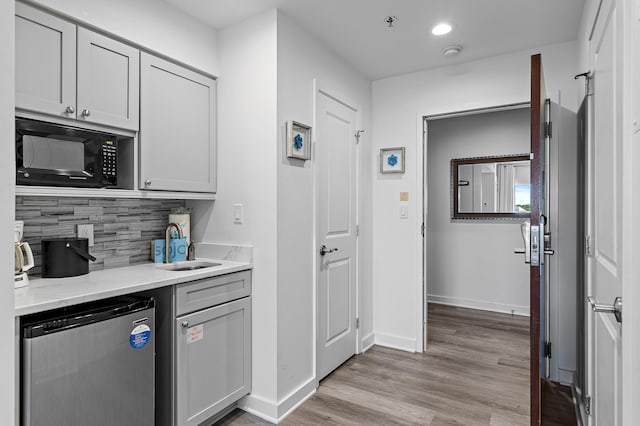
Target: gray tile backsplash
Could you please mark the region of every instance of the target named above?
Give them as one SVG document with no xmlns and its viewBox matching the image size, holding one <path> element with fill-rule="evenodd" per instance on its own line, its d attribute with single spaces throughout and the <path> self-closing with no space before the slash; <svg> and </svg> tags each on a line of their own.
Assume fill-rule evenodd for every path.
<svg viewBox="0 0 640 426">
<path fill-rule="evenodd" d="M 97 258 L 96 262 L 90 262 L 90 270 L 98 270 L 148 261 L 150 254 L 150 240 L 164 238 L 164 232 L 171 209 L 185 205 L 183 200 L 118 199 L 112 198 L 66 198 L 31 196 L 16 196 L 16 220 L 24 220 L 24 240 L 29 243 L 33 251 L 36 265 L 28 275 L 39 275 L 41 262 L 41 238 L 75 237 L 77 233 L 76 224 L 94 224 L 94 246 L 89 248 L 90 253 Z"/>
</svg>

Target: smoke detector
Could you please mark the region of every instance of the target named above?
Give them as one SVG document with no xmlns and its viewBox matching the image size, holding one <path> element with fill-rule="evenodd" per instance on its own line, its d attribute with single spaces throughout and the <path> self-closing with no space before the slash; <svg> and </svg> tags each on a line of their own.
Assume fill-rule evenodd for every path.
<svg viewBox="0 0 640 426">
<path fill-rule="evenodd" d="M 442 54 L 446 57 L 454 57 L 458 56 L 461 52 L 463 48 L 462 46 L 458 45 L 452 45 L 447 47 L 446 47 L 442 50 Z"/>
</svg>

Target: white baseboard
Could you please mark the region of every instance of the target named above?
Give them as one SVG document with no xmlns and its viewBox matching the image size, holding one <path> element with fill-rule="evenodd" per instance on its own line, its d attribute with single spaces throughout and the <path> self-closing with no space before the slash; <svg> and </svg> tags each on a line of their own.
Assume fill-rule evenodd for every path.
<svg viewBox="0 0 640 426">
<path fill-rule="evenodd" d="M 238 407 L 247 412 L 263 419 L 271 423 L 277 424 L 277 414 L 278 408 L 276 403 L 261 397 L 253 394 L 249 394 L 243 398 L 238 402 Z"/>
<path fill-rule="evenodd" d="M 428 302 L 433 303 L 468 308 L 495 312 L 511 314 L 522 316 L 530 316 L 530 310 L 529 306 L 510 305 L 506 304 L 462 298 L 434 295 L 428 295 Z"/>
<path fill-rule="evenodd" d="M 262 397 L 251 394 L 241 399 L 238 404 L 239 408 L 247 412 L 271 423 L 278 424 L 316 392 L 318 383 L 314 377 L 292 392 L 284 398 L 277 404 Z"/>
<path fill-rule="evenodd" d="M 318 382 L 314 376 L 307 382 L 281 400 L 278 405 L 278 419 L 277 424 L 286 418 L 290 414 L 310 397 L 315 393 L 318 386 Z"/>
<path fill-rule="evenodd" d="M 573 383 L 575 372 L 570 370 L 567 370 L 559 368 L 558 371 L 558 382 L 563 385 L 567 386 L 571 386 Z"/>
<path fill-rule="evenodd" d="M 381 333 L 375 333 L 374 341 L 376 345 L 384 346 L 389 348 L 401 350 L 409 352 L 416 352 L 416 340 L 414 339 L 402 337 Z"/>
<path fill-rule="evenodd" d="M 370 333 L 370 334 L 364 337 L 361 341 L 361 343 L 362 353 L 366 352 L 369 349 L 375 344 L 375 336 L 373 332 Z"/>
</svg>

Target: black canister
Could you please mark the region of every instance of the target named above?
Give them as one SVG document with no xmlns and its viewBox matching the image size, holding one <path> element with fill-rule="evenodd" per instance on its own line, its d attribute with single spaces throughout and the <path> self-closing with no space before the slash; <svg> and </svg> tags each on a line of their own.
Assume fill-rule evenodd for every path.
<svg viewBox="0 0 640 426">
<path fill-rule="evenodd" d="M 88 238 L 51 238 L 42 240 L 41 250 L 42 268 L 42 278 L 58 278 L 69 277 L 87 274 L 89 271 L 88 260 L 94 261 L 97 259 L 88 252 Z"/>
</svg>

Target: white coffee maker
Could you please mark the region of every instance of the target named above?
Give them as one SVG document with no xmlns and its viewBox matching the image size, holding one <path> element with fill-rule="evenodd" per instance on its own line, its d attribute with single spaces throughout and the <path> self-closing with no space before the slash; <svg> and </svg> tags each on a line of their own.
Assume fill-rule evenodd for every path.
<svg viewBox="0 0 640 426">
<path fill-rule="evenodd" d="M 24 223 L 23 221 L 15 221 L 14 241 L 15 263 L 15 288 L 19 288 L 28 285 L 28 277 L 26 272 L 34 266 L 34 260 L 32 250 L 27 242 L 22 242 Z"/>
</svg>

